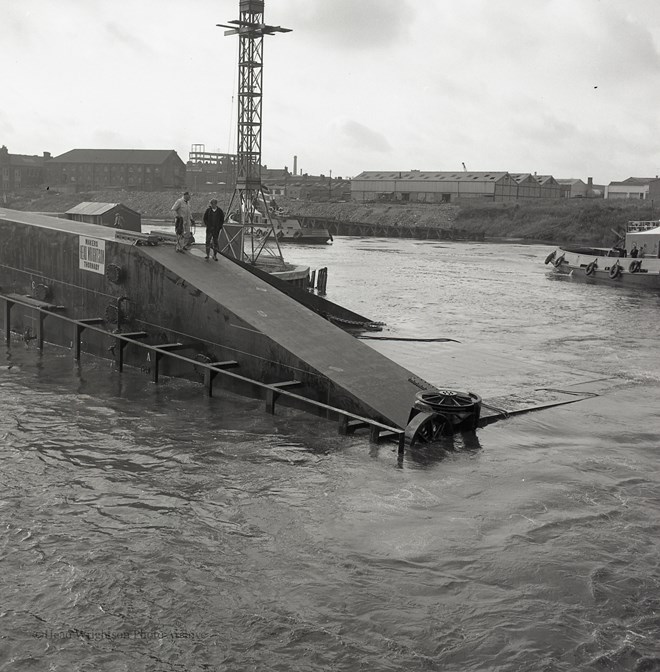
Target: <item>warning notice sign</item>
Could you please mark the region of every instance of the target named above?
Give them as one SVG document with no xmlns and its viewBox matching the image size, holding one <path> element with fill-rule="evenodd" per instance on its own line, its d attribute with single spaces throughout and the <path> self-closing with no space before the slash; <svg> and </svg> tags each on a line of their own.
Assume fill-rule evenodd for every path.
<svg viewBox="0 0 660 672">
<path fill-rule="evenodd" d="M 105 273 L 105 240 L 96 239 L 85 236 L 79 236 L 79 268 L 85 270 L 103 274 Z"/>
</svg>

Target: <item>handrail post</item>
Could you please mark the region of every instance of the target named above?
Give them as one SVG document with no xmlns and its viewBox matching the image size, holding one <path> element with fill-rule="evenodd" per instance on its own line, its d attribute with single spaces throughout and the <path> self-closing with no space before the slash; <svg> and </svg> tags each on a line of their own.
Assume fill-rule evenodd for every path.
<svg viewBox="0 0 660 672">
<path fill-rule="evenodd" d="M 79 361 L 81 356 L 81 336 L 82 332 L 85 328 L 85 326 L 78 323 L 74 323 L 73 345 L 73 355 L 75 361 Z"/>
<path fill-rule="evenodd" d="M 213 397 L 213 384 L 214 380 L 218 373 L 218 371 L 215 371 L 210 368 L 206 368 L 204 374 L 204 384 L 206 393 L 208 397 Z"/>
<path fill-rule="evenodd" d="M 44 321 L 48 314 L 40 309 L 38 314 L 37 333 L 37 346 L 39 350 L 43 350 L 44 344 Z"/>
<path fill-rule="evenodd" d="M 8 299 L 5 299 L 4 315 L 5 337 L 5 341 L 7 345 L 10 345 L 11 339 L 11 310 L 14 304 L 14 302 Z"/>
<path fill-rule="evenodd" d="M 152 367 L 152 383 L 159 383 L 159 368 L 160 360 L 164 353 L 154 349 L 153 353 L 154 355 Z"/>
</svg>

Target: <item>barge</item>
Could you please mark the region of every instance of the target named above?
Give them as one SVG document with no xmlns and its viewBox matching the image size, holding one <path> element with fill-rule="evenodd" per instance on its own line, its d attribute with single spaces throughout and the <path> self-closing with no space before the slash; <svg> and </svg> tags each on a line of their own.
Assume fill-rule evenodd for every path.
<svg viewBox="0 0 660 672">
<path fill-rule="evenodd" d="M 620 243 L 610 248 L 582 247 L 560 247 L 549 253 L 545 260 L 545 265 L 552 265 L 554 273 L 579 281 L 599 283 L 656 290 L 660 290 L 660 220 L 629 221 Z"/>
</svg>

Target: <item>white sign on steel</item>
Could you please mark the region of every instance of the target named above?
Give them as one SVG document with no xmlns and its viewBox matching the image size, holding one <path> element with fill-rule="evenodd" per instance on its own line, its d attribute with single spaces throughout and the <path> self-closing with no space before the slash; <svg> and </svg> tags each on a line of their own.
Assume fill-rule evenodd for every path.
<svg viewBox="0 0 660 672">
<path fill-rule="evenodd" d="M 105 240 L 96 239 L 81 235 L 79 238 L 79 269 L 105 274 Z"/>
</svg>

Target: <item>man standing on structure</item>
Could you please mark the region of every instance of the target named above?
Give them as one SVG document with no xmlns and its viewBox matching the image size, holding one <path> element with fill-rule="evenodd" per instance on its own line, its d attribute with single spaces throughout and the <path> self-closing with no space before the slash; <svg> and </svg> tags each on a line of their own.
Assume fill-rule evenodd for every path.
<svg viewBox="0 0 660 672">
<path fill-rule="evenodd" d="M 175 250 L 182 253 L 191 248 L 193 240 L 191 232 L 191 225 L 195 224 L 189 203 L 190 199 L 189 191 L 185 191 L 182 196 L 174 204 L 171 209 L 175 214 L 175 231 L 177 240 Z"/>
<path fill-rule="evenodd" d="M 212 199 L 209 206 L 204 213 L 203 217 L 203 221 L 206 227 L 206 238 L 205 242 L 206 248 L 206 254 L 205 258 L 209 259 L 211 247 L 213 250 L 213 259 L 217 261 L 218 259 L 219 245 L 218 238 L 224 223 L 224 212 L 218 206 L 217 199 Z"/>
</svg>

